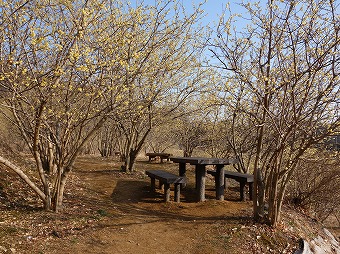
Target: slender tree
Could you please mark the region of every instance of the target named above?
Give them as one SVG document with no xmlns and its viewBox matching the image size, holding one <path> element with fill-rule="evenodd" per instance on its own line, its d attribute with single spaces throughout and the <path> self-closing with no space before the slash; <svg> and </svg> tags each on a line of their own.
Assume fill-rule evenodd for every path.
<svg viewBox="0 0 340 254">
<path fill-rule="evenodd" d="M 108 4 L 104 1 L 47 1 L 19 1 L 1 2 L 0 59 L 1 112 L 20 132 L 34 158 L 40 183 L 34 182 L 29 170 L 20 168 L 4 157 L 0 156 L 0 162 L 11 168 L 36 192 L 43 202 L 45 209 L 58 211 L 62 206 L 63 195 L 67 179 L 77 156 L 86 143 L 104 123 L 109 115 L 121 105 L 122 100 L 118 95 L 121 90 L 119 79 L 116 75 L 112 75 L 108 66 L 112 66 L 113 59 L 106 59 L 105 38 L 112 37 L 121 38 L 120 34 L 109 26 L 112 15 L 116 7 Z M 116 22 L 117 26 L 125 24 Z M 119 47 L 117 43 L 112 49 Z"/>
<path fill-rule="evenodd" d="M 285 191 L 301 157 L 306 151 L 332 133 L 339 125 L 339 87 L 339 65 L 340 61 L 339 50 L 339 5 L 334 1 L 277 1 L 271 0 L 265 5 L 248 3 L 242 4 L 249 14 L 250 22 L 242 32 L 233 30 L 231 19 L 227 20 L 222 19 L 217 31 L 217 41 L 211 49 L 220 64 L 219 67 L 229 74 L 229 78 L 237 79 L 241 85 L 240 89 L 246 92 L 246 99 L 242 105 L 240 112 L 243 117 L 251 118 L 255 124 L 257 132 L 255 141 L 256 151 L 252 159 L 255 178 L 254 189 L 254 216 L 257 221 L 264 220 L 275 226 L 280 220 L 280 212 Z M 264 214 L 264 202 L 268 203 L 268 214 Z"/>
</svg>

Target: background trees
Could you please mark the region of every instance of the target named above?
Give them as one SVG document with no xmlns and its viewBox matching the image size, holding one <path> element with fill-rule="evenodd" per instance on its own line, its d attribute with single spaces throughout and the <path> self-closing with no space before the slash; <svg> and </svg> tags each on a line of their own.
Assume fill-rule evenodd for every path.
<svg viewBox="0 0 340 254">
<path fill-rule="evenodd" d="M 112 116 L 112 120 L 116 125 L 122 135 L 124 142 L 122 151 L 124 160 L 123 169 L 132 172 L 135 160 L 152 128 L 163 123 L 164 119 L 171 120 L 171 114 L 175 114 L 176 110 L 188 97 L 196 95 L 203 84 L 204 72 L 201 68 L 200 63 L 201 46 L 200 41 L 202 37 L 201 32 L 195 25 L 201 16 L 199 8 L 189 15 L 179 4 L 166 1 L 152 6 L 140 6 L 136 8 L 129 7 L 127 11 L 129 16 L 124 15 L 127 24 L 123 36 L 125 43 L 121 46 L 122 64 L 120 72 L 124 86 L 124 104 L 128 113 L 118 113 Z"/>
<path fill-rule="evenodd" d="M 206 136 L 207 130 L 207 123 L 205 117 L 200 114 L 194 114 L 190 115 L 185 115 L 172 121 L 176 127 L 172 130 L 173 132 L 174 139 L 179 148 L 183 151 L 183 157 L 191 157 L 194 150 L 198 148 L 202 148 L 206 142 L 207 134 Z"/>
<path fill-rule="evenodd" d="M 287 189 L 287 201 L 297 206 L 309 210 L 317 218 L 322 222 L 333 216 L 339 221 L 340 217 L 339 211 L 340 205 L 340 195 L 339 187 L 340 181 L 339 152 L 332 150 L 326 150 L 323 144 L 320 144 L 319 147 L 309 150 L 300 160 L 296 170 Z"/>
<path fill-rule="evenodd" d="M 251 23 L 240 33 L 232 29 L 232 22 L 222 20 L 217 30 L 217 40 L 212 51 L 220 63 L 220 67 L 234 80 L 238 80 L 236 92 L 244 91 L 243 103 L 239 105 L 239 114 L 244 118 L 248 118 L 256 125 L 256 152 L 252 158 L 255 176 L 261 173 L 266 189 L 259 188 L 261 179 L 257 177 L 255 181 L 254 215 L 257 220 L 264 218 L 269 220 L 273 226 L 278 222 L 283 198 L 288 184 L 303 154 L 310 148 L 335 130 L 339 124 L 339 20 L 338 7 L 335 2 L 309 1 L 296 1 L 284 2 L 271 0 L 264 6 L 249 3 L 244 5 L 250 16 Z M 269 206 L 268 215 L 264 214 L 263 206 L 264 202 L 268 202 Z M 225 91 L 236 98 L 235 91 Z"/>
</svg>

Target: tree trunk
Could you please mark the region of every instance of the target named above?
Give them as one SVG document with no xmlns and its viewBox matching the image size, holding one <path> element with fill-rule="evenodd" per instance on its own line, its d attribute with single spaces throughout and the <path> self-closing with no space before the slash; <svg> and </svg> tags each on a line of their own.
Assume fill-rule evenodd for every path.
<svg viewBox="0 0 340 254">
<path fill-rule="evenodd" d="M 269 197 L 268 198 L 268 217 L 270 224 L 270 225 L 275 226 L 277 222 L 278 218 L 278 176 L 277 169 L 275 168 L 273 169 L 271 169 L 270 178 L 268 179 L 268 183 L 269 187 L 268 192 Z"/>
<path fill-rule="evenodd" d="M 256 182 L 256 188 L 254 184 L 253 186 L 253 198 L 256 198 L 256 206 L 254 201 L 253 200 L 254 208 L 254 219 L 256 222 L 260 222 L 264 217 L 264 208 L 265 190 L 265 186 L 261 171 L 262 170 L 258 169 L 254 177 L 254 183 Z M 255 192 L 257 193 L 254 194 L 254 191 Z"/>
<path fill-rule="evenodd" d="M 134 167 L 137 155 L 139 151 L 137 150 L 132 150 L 131 148 L 129 156 L 130 158 L 130 164 L 128 165 L 128 169 L 130 172 L 134 171 Z"/>
<path fill-rule="evenodd" d="M 46 196 L 44 192 L 39 189 L 35 184 L 35 183 L 31 181 L 25 173 L 18 167 L 12 163 L 8 160 L 1 156 L 0 157 L 0 163 L 1 163 L 6 166 L 12 170 L 17 174 L 18 174 L 21 179 L 28 184 L 33 191 L 39 196 L 41 200 L 45 203 Z"/>
<path fill-rule="evenodd" d="M 126 156 L 124 156 L 125 160 L 124 158 L 124 165 L 122 166 L 122 170 L 125 172 L 132 172 L 134 171 L 134 167 L 136 156 L 136 151 L 134 151 L 131 147 L 129 154 Z"/>
<path fill-rule="evenodd" d="M 135 140 L 138 135 L 138 133 L 134 133 L 130 139 L 128 139 L 128 143 L 127 141 L 125 152 L 126 156 L 124 164 L 122 167 L 122 170 L 126 172 L 127 171 L 131 172 L 134 171 L 134 166 L 137 156 L 140 151 L 141 150 L 146 138 L 150 132 L 151 129 L 148 129 L 144 134 L 142 137 L 138 143 L 137 140 Z M 135 146 L 133 146 L 132 142 L 135 141 Z"/>
<path fill-rule="evenodd" d="M 192 155 L 192 151 L 184 151 L 183 153 L 184 157 L 191 157 Z"/>
<path fill-rule="evenodd" d="M 61 175 L 61 179 L 59 179 L 56 193 L 53 200 L 53 209 L 55 212 L 59 212 L 62 208 L 63 202 L 64 191 L 68 176 L 68 174 L 69 173 L 65 172 Z"/>
</svg>

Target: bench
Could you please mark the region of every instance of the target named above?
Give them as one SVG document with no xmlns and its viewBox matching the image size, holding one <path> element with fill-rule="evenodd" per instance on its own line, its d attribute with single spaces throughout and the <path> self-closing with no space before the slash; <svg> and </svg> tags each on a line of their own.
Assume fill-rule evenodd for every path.
<svg viewBox="0 0 340 254">
<path fill-rule="evenodd" d="M 184 177 L 179 176 L 166 171 L 160 170 L 148 170 L 144 172 L 151 178 L 151 188 L 154 192 L 155 190 L 155 179 L 159 180 L 160 186 L 164 184 L 164 198 L 165 202 L 169 202 L 170 200 L 170 184 L 174 184 L 174 199 L 176 202 L 180 202 L 180 189 L 181 184 L 186 183 L 186 178 Z"/>
<path fill-rule="evenodd" d="M 254 178 L 252 174 L 248 174 L 237 172 L 232 171 L 228 171 L 224 170 L 225 181 L 227 178 L 233 179 L 240 183 L 240 196 L 241 200 L 245 201 L 245 195 L 244 188 L 247 183 L 249 187 L 249 197 L 251 201 L 252 199 L 252 195 Z M 215 178 L 215 182 L 216 180 L 216 170 L 207 170 L 207 173 L 213 175 Z M 226 180 L 224 185 L 226 190 L 227 185 L 226 182 Z"/>
<path fill-rule="evenodd" d="M 150 157 L 149 158 L 149 162 L 151 162 L 151 160 L 157 157 L 159 157 L 161 161 L 161 163 L 163 163 L 163 159 L 166 159 L 168 162 L 171 155 L 172 157 L 172 154 L 168 153 L 146 153 L 146 156 Z"/>
</svg>

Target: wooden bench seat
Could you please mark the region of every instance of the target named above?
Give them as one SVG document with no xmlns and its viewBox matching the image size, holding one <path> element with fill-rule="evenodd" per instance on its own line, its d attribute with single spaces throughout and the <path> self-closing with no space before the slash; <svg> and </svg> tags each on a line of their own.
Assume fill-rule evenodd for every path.
<svg viewBox="0 0 340 254">
<path fill-rule="evenodd" d="M 151 178 L 151 188 L 154 192 L 155 190 L 155 179 L 159 180 L 160 185 L 164 185 L 164 198 L 165 202 L 169 202 L 170 200 L 170 184 L 174 184 L 174 199 L 176 202 L 180 202 L 180 192 L 181 184 L 187 183 L 186 182 L 186 178 L 184 177 L 179 176 L 166 171 L 160 170 L 148 170 L 144 172 Z"/>
<path fill-rule="evenodd" d="M 247 183 L 249 187 L 249 197 L 251 201 L 252 199 L 252 194 L 254 178 L 252 174 L 247 174 L 238 172 L 230 171 L 226 171 L 225 169 L 224 174 L 226 180 L 228 178 L 233 179 L 240 183 L 240 196 L 241 200 L 245 200 L 245 195 L 244 188 Z M 216 171 L 214 170 L 208 170 L 207 173 L 213 175 L 216 179 Z M 227 186 L 226 181 L 225 180 L 225 190 Z"/>
</svg>

